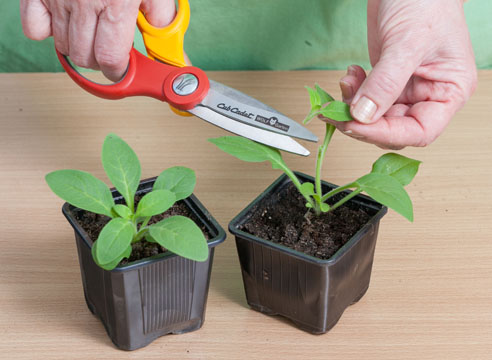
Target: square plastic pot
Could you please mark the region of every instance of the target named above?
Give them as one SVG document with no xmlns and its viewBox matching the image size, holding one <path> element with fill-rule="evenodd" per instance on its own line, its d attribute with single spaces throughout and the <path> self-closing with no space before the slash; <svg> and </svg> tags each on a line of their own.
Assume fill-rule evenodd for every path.
<svg viewBox="0 0 492 360">
<path fill-rule="evenodd" d="M 157 338 L 167 334 L 181 334 L 199 329 L 203 325 L 215 246 L 224 241 L 226 233 L 193 194 L 186 199 L 182 200 L 191 211 L 208 230 L 212 238 L 208 240 L 209 258 L 204 262 L 192 261 L 171 253 L 165 253 L 120 266 L 110 271 L 106 271 L 95 264 L 91 254 L 92 241 L 76 221 L 74 213 L 81 210 L 65 203 L 62 211 L 74 229 L 86 303 L 92 313 L 99 317 L 112 341 L 119 349 L 134 350 L 145 346 Z M 155 178 L 141 181 L 137 194 L 142 194 L 151 191 Z M 116 202 L 122 200 L 121 195 L 115 190 L 111 190 Z"/>
<path fill-rule="evenodd" d="M 257 198 L 235 217 L 229 224 L 229 231 L 235 235 L 237 250 L 240 262 L 247 301 L 251 308 L 269 315 L 280 315 L 289 319 L 300 328 L 315 334 L 325 333 L 335 325 L 347 307 L 356 302 L 365 294 L 369 285 L 380 218 L 388 211 L 386 207 L 363 195 L 358 195 L 349 202 L 361 207 L 372 216 L 353 237 L 328 260 L 322 260 L 255 236 L 240 230 L 241 226 L 249 221 L 251 216 L 265 200 L 280 192 L 291 182 L 287 175 L 282 175 Z M 315 181 L 312 177 L 296 172 L 301 181 Z M 323 181 L 322 185 L 324 193 L 336 186 Z"/>
</svg>

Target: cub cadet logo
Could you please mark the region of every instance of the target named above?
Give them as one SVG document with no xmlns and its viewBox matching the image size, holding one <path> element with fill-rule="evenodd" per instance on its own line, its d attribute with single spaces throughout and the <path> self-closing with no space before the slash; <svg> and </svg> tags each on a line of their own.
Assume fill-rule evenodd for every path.
<svg viewBox="0 0 492 360">
<path fill-rule="evenodd" d="M 289 130 L 289 126 L 278 121 L 279 120 L 275 117 L 267 118 L 260 115 L 256 115 L 255 121 L 259 122 L 263 124 L 268 125 L 275 128 L 286 132 Z"/>
<path fill-rule="evenodd" d="M 219 103 L 217 106 L 217 108 L 245 117 L 251 119 L 253 118 L 254 114 L 246 111 L 242 111 L 238 108 L 229 106 L 224 103 Z"/>
</svg>

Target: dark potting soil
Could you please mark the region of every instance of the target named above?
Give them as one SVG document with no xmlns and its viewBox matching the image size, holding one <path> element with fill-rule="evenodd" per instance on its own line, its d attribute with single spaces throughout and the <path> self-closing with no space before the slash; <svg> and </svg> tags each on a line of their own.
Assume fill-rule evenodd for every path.
<svg viewBox="0 0 492 360">
<path fill-rule="evenodd" d="M 74 212 L 75 217 L 80 226 L 85 230 L 92 241 L 96 241 L 102 229 L 110 220 L 110 218 L 104 215 L 97 214 L 82 210 Z M 134 261 L 153 256 L 168 251 L 157 243 L 153 243 L 143 240 L 136 243 L 132 244 L 132 253 L 128 259 L 123 259 L 119 265 L 124 265 Z M 171 216 L 178 215 L 186 216 L 194 221 L 199 226 L 207 240 L 211 238 L 207 228 L 205 226 L 201 225 L 194 213 L 189 210 L 185 203 L 178 201 L 170 209 L 163 213 L 152 217 L 148 224 L 151 225 Z M 138 203 L 143 195 L 135 195 L 135 210 Z"/>
<path fill-rule="evenodd" d="M 305 205 L 305 200 L 292 183 L 289 183 L 280 191 L 262 202 L 257 208 L 252 211 L 253 215 L 239 229 L 263 239 L 284 245 L 297 251 L 322 259 L 328 259 L 336 253 L 370 218 L 374 214 L 369 214 L 355 203 L 350 201 L 333 211 L 316 216 L 311 209 L 306 217 L 307 209 Z M 333 199 L 332 204 L 339 200 L 344 195 L 340 194 L 338 198 Z"/>
</svg>

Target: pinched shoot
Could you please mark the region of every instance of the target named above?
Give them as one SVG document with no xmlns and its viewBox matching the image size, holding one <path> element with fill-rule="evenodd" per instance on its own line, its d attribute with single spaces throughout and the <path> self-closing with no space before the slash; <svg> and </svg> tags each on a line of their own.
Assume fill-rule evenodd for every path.
<svg viewBox="0 0 492 360">
<path fill-rule="evenodd" d="M 208 140 L 225 152 L 247 162 L 258 162 L 269 161 L 274 169 L 282 170 L 289 178 L 305 199 L 307 208 L 313 211 L 317 215 L 336 209 L 360 193 L 364 192 L 380 203 L 394 210 L 409 220 L 413 222 L 413 207 L 409 196 L 404 187 L 412 181 L 416 174 L 421 162 L 395 153 L 388 153 L 383 155 L 373 164 L 370 172 L 354 181 L 327 192 L 323 193 L 321 183 L 321 171 L 327 148 L 336 129 L 333 125 L 326 123 L 324 142 L 318 147 L 314 185 L 310 182 L 301 183 L 293 171 L 287 166 L 278 150 L 242 137 L 226 136 Z M 341 101 L 337 101 L 325 91 L 316 85 L 314 89 L 307 87 L 310 99 L 311 110 L 302 123 L 307 124 L 311 119 L 320 114 L 328 118 L 338 121 L 348 121 L 353 120 L 350 114 L 349 106 Z M 345 195 L 336 202 L 330 201 L 332 197 L 341 193 Z"/>
<path fill-rule="evenodd" d="M 177 201 L 187 198 L 194 190 L 196 179 L 194 171 L 188 168 L 176 166 L 166 169 L 157 177 L 151 192 L 145 193 L 135 208 L 135 195 L 140 182 L 141 168 L 139 160 L 129 145 L 115 134 L 109 134 L 104 141 L 102 152 L 102 164 L 109 179 L 124 199 L 125 204 L 116 204 L 109 188 L 105 183 L 87 172 L 76 170 L 57 170 L 46 175 L 46 181 L 53 192 L 65 201 L 78 208 L 109 217 L 110 221 L 105 225 L 92 247 L 92 256 L 97 265 L 106 270 L 113 270 L 123 258 L 129 258 L 132 251 L 132 244 L 144 240 L 157 243 L 173 253 L 195 261 L 205 261 L 208 257 L 208 246 L 204 235 L 198 226 L 186 216 L 171 216 L 151 225 L 148 224 L 152 216 L 160 214 L 171 208 Z"/>
</svg>

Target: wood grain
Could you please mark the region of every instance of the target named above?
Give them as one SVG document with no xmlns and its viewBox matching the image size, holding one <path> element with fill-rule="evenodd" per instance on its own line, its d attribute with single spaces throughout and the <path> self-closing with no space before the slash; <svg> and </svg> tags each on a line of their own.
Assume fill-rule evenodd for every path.
<svg viewBox="0 0 492 360">
<path fill-rule="evenodd" d="M 437 141 L 426 149 L 407 148 L 401 153 L 424 161 L 420 172 L 408 189 L 414 203 L 416 221 L 412 224 L 391 211 L 382 221 L 370 288 L 364 298 L 346 311 L 337 325 L 327 334 L 315 336 L 299 330 L 283 319 L 266 316 L 249 309 L 246 304 L 233 236 L 216 249 L 205 324 L 201 330 L 188 334 L 162 337 L 143 349 L 132 352 L 119 351 L 112 345 L 102 325 L 88 310 L 84 300 L 76 251 L 72 230 L 61 214 L 62 201 L 52 194 L 44 181 L 44 174 L 55 169 L 72 168 L 89 171 L 106 181 L 99 158 L 102 142 L 106 133 L 115 132 L 132 145 L 141 160 L 144 177 L 149 177 L 172 165 L 184 165 L 196 169 L 198 182 L 195 193 L 223 226 L 281 173 L 266 164 L 243 163 L 221 152 L 207 142 L 207 138 L 221 136 L 224 132 L 196 118 L 178 118 L 163 104 L 150 98 L 136 98 L 113 101 L 101 100 L 82 91 L 64 74 L 0 74 L 0 359 L 270 359 L 491 359 L 492 344 L 492 71 L 481 71 L 477 92 Z M 295 119 L 303 119 L 308 106 L 308 98 L 303 86 L 318 83 L 332 93 L 338 93 L 337 84 L 341 72 L 302 71 L 298 72 L 214 72 L 210 77 L 254 96 Z M 326 180 L 340 184 L 364 174 L 383 150 L 336 134 L 329 150 L 323 173 Z M 314 156 L 303 158 L 287 154 L 286 159 L 291 168 L 313 174 Z M 322 124 L 314 121 L 311 130 L 322 136 Z M 314 144 L 305 144 L 313 151 Z"/>
</svg>

